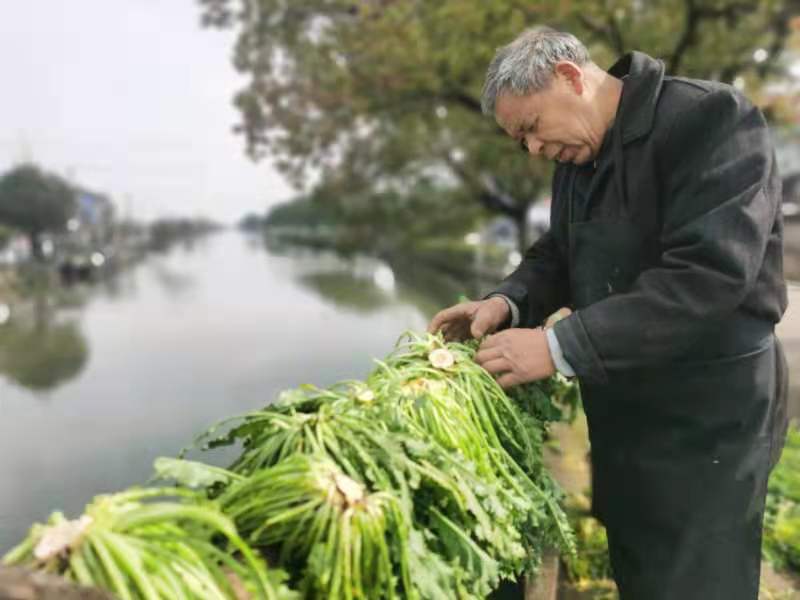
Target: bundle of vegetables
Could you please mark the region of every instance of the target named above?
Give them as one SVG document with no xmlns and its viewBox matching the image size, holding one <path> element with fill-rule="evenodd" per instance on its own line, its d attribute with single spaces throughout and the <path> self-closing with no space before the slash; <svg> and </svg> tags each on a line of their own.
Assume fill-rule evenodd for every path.
<svg viewBox="0 0 800 600">
<path fill-rule="evenodd" d="M 367 385 L 374 391 L 376 396 L 387 401 L 387 407 L 395 411 L 396 418 L 405 420 L 419 431 L 431 435 L 445 447 L 461 454 L 476 465 L 479 472 L 495 473 L 498 452 L 504 449 L 512 453 L 530 469 L 538 468 L 534 442 L 529 435 L 539 436 L 538 429 L 526 428 L 517 408 L 491 376 L 473 361 L 474 346 L 456 343 L 444 344 L 439 338 L 408 333 L 406 342 L 401 344 L 367 377 Z"/>
<path fill-rule="evenodd" d="M 524 553 L 530 561 L 529 570 L 538 564 L 541 550 L 549 544 L 571 553 L 573 542 L 567 518 L 558 502 L 561 494 L 543 466 L 542 449 L 545 422 L 530 412 L 523 414 L 520 408 L 485 370 L 473 361 L 478 342 L 445 344 L 439 336 L 420 336 L 408 331 L 395 351 L 367 377 L 367 384 L 384 403 L 387 411 L 421 438 L 431 438 L 463 459 L 485 483 L 507 494 L 504 504 L 513 514 L 512 518 L 523 539 Z M 520 570 L 521 564 L 508 559 L 504 575 Z M 529 397 L 536 384 L 524 392 Z"/>
<path fill-rule="evenodd" d="M 411 520 L 408 510 L 394 494 L 384 491 L 370 491 L 366 485 L 348 476 L 334 463 L 324 456 L 296 455 L 227 488 L 219 499 L 222 509 L 234 519 L 241 530 L 256 544 L 279 548 L 281 564 L 299 565 L 304 575 L 299 589 L 308 597 L 337 599 L 366 598 L 430 598 L 429 591 L 422 597 L 412 581 L 410 541 Z M 436 597 L 448 598 L 448 579 L 444 577 L 439 580 Z M 421 568 L 428 569 L 432 566 L 422 559 L 417 548 L 416 559 Z"/>
<path fill-rule="evenodd" d="M 183 489 L 135 488 L 118 494 L 97 496 L 79 519 L 69 521 L 59 512 L 53 514 L 46 525 L 35 523 L 26 539 L 3 558 L 6 565 L 20 565 L 61 575 L 80 584 L 107 589 L 122 600 L 227 599 L 252 597 L 273 600 L 296 598 L 282 583 L 285 573 L 267 570 L 265 564 L 241 538 L 230 520 L 199 494 Z M 214 543 L 224 539 L 224 547 Z"/>
<path fill-rule="evenodd" d="M 416 530 L 430 547 L 455 568 L 476 596 L 486 595 L 502 577 L 516 577 L 523 569 L 534 570 L 545 546 L 555 544 L 570 551 L 572 541 L 555 487 L 541 465 L 541 444 L 544 421 L 534 414 L 523 414 L 489 375 L 472 361 L 476 344 L 444 344 L 440 336 L 410 336 L 365 382 L 348 381 L 324 390 L 307 385 L 282 394 L 275 404 L 227 422 L 230 428 L 219 436 L 220 423 L 195 442 L 207 449 L 241 442 L 244 450 L 229 468 L 238 475 L 253 476 L 298 454 L 325 455 L 350 477 L 366 483 L 371 489 L 392 493 L 403 506 L 409 505 Z M 547 400 L 540 390 L 533 397 Z"/>
<path fill-rule="evenodd" d="M 780 461 L 773 471 L 769 479 L 764 522 L 764 540 L 763 549 L 765 557 L 779 568 L 788 568 L 800 573 L 800 431 L 795 424 L 789 428 L 786 443 Z"/>
<path fill-rule="evenodd" d="M 559 372 L 550 378 L 530 384 L 515 386 L 505 392 L 522 412 L 522 419 L 533 418 L 543 423 L 564 421 L 572 423 L 581 410 L 580 388 L 568 380 Z"/>
<path fill-rule="evenodd" d="M 213 438 L 214 432 L 198 440 L 206 448 L 242 442 L 244 450 L 230 468 L 238 475 L 252 475 L 299 454 L 325 455 L 349 476 L 370 485 L 372 489 L 390 492 L 411 511 L 420 535 L 426 539 L 436 538 L 438 544 L 447 543 L 448 557 L 466 566 L 462 577 L 477 592 L 488 594 L 501 576 L 501 566 L 494 557 L 505 560 L 503 574 L 518 573 L 527 557 L 509 506 L 515 502 L 521 512 L 528 505 L 507 489 L 478 476 L 470 465 L 432 440 L 413 436 L 385 414 L 385 408 L 361 382 L 347 382 L 325 391 L 306 386 L 282 397 L 276 405 L 240 417 L 238 423 L 223 435 Z M 181 480 L 174 467 L 162 474 Z M 220 481 L 213 485 L 217 492 L 225 483 Z M 475 540 L 463 534 L 475 531 Z M 322 396 L 329 402 L 318 404 Z M 437 530 L 435 536 L 428 528 Z"/>
<path fill-rule="evenodd" d="M 225 490 L 215 499 L 223 511 L 234 519 L 239 530 L 253 543 L 276 557 L 277 561 L 297 575 L 297 582 L 305 597 L 324 598 L 389 598 L 445 599 L 454 597 L 456 589 L 463 590 L 456 597 L 472 597 L 461 583 L 463 573 L 448 565 L 426 548 L 423 535 L 414 528 L 408 505 L 392 492 L 371 490 L 365 483 L 352 478 L 323 453 L 294 454 L 272 467 L 260 470 L 248 477 L 197 462 L 162 458 L 156 461 L 157 476 L 191 486 L 225 485 Z"/>
<path fill-rule="evenodd" d="M 200 446 L 205 450 L 241 443 L 243 447 L 242 454 L 230 465 L 229 470 L 240 475 L 251 475 L 266 467 L 273 466 L 296 454 L 327 453 L 350 477 L 360 477 L 381 489 L 403 490 L 405 480 L 402 471 L 408 467 L 405 461 L 400 439 L 390 435 L 380 419 L 375 420 L 371 406 L 372 394 L 361 382 L 342 382 L 328 389 L 321 389 L 308 385 L 282 394 L 278 401 L 269 407 L 221 422 L 196 439 L 192 447 Z M 226 425 L 232 425 L 223 435 L 217 435 L 217 430 Z"/>
</svg>

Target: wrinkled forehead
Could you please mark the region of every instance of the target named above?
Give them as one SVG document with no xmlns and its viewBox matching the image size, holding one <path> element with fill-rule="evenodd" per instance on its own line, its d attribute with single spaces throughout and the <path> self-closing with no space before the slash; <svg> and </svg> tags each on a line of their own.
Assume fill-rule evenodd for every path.
<svg viewBox="0 0 800 600">
<path fill-rule="evenodd" d="M 535 113 L 535 94 L 517 95 L 509 92 L 505 92 L 497 96 L 495 107 L 495 119 L 499 126 L 511 135 L 515 133 L 525 119 Z"/>
</svg>

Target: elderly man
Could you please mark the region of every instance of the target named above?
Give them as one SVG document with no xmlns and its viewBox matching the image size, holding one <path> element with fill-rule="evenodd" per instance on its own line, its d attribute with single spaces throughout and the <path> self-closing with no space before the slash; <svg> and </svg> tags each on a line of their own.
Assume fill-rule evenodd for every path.
<svg viewBox="0 0 800 600">
<path fill-rule="evenodd" d="M 606 72 L 590 61 L 585 45 L 571 35 L 544 28 L 527 31 L 498 52 L 488 69 L 482 107 L 526 152 L 557 161 L 552 188 L 551 229 L 527 251 L 519 267 L 484 299 L 447 308 L 432 318 L 429 331 L 441 330 L 448 339 L 487 336 L 475 357 L 505 387 L 545 378 L 558 371 L 579 379 L 592 447 L 593 512 L 607 527 L 612 567 L 623 600 L 755 600 L 758 596 L 762 520 L 767 476 L 781 450 L 785 433 L 785 360 L 773 332 L 788 303 L 782 272 L 782 228 L 780 184 L 767 126 L 760 111 L 730 85 L 665 75 L 663 63 L 637 51 L 624 56 Z M 562 306 L 575 311 L 544 329 L 544 319 Z"/>
</svg>

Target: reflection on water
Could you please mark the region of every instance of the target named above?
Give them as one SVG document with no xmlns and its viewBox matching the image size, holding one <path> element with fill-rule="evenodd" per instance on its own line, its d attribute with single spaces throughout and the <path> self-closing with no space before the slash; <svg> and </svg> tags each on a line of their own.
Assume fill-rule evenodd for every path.
<svg viewBox="0 0 800 600">
<path fill-rule="evenodd" d="M 172 297 L 187 296 L 189 295 L 195 283 L 194 278 L 187 274 L 176 270 L 165 264 L 158 263 L 154 263 L 151 270 L 154 280 L 161 288 Z"/>
<path fill-rule="evenodd" d="M 458 302 L 462 297 L 479 298 L 491 290 L 496 282 L 491 282 L 453 277 L 420 264 L 412 259 L 399 258 L 390 264 L 369 257 L 341 254 L 324 250 L 317 250 L 284 243 L 277 239 L 266 237 L 261 239 L 267 252 L 274 257 L 286 257 L 296 261 L 294 276 L 295 281 L 343 309 L 366 310 L 379 309 L 393 303 L 414 306 L 427 316 L 431 316 L 440 309 Z M 249 238 L 249 244 L 256 244 L 257 238 Z"/>
<path fill-rule="evenodd" d="M 34 319 L 29 322 L 22 318 L 12 320 L 0 327 L 0 374 L 15 383 L 28 389 L 41 392 L 51 390 L 77 376 L 86 364 L 88 357 L 87 343 L 76 322 L 70 321 L 59 323 L 49 309 L 36 305 Z"/>
<path fill-rule="evenodd" d="M 351 310 L 363 313 L 371 313 L 384 307 L 392 301 L 392 297 L 376 286 L 373 279 L 360 277 L 345 271 L 331 271 L 327 272 L 309 273 L 300 276 L 297 281 L 306 288 L 317 292 L 321 298 L 334 303 L 337 307 L 343 310 Z"/>
<path fill-rule="evenodd" d="M 73 515 L 94 495 L 148 480 L 155 456 L 174 455 L 198 433 L 218 419 L 267 404 L 282 390 L 307 382 L 325 386 L 338 380 L 366 376 L 374 359 L 388 353 L 403 329 L 423 329 L 432 313 L 464 294 L 478 294 L 476 283 L 455 281 L 425 272 L 414 265 L 391 265 L 361 257 L 270 245 L 266 250 L 262 239 L 229 232 L 152 257 L 109 280 L 60 290 L 25 317 L 15 314 L 7 325 L 0 327 L 0 514 L 0 553 L 22 537 L 31 523 L 43 519 L 55 508 Z"/>
</svg>

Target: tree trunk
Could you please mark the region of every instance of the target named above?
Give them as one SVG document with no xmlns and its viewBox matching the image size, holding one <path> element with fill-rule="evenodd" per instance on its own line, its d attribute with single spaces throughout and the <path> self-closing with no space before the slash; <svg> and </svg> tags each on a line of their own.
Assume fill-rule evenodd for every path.
<svg viewBox="0 0 800 600">
<path fill-rule="evenodd" d="M 42 248 L 40 241 L 41 232 L 37 231 L 30 231 L 28 235 L 31 247 L 31 252 L 34 259 L 38 261 L 43 261 L 45 257 Z"/>
</svg>

